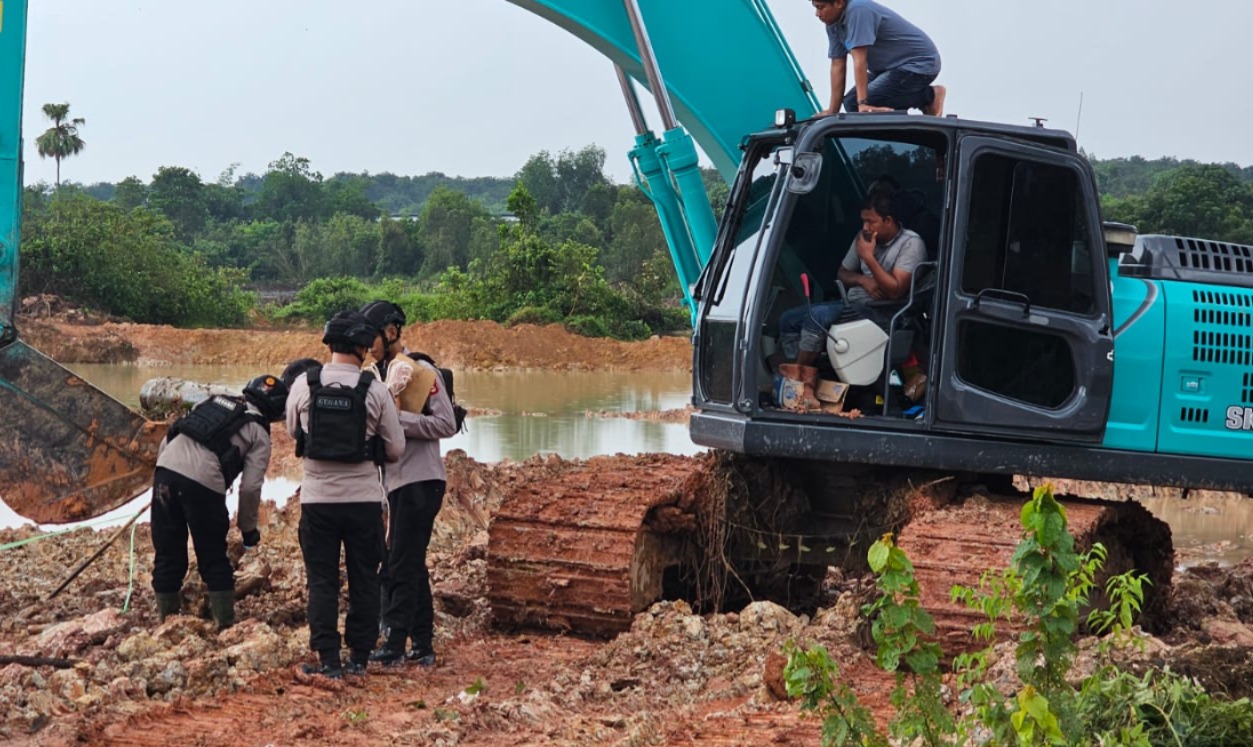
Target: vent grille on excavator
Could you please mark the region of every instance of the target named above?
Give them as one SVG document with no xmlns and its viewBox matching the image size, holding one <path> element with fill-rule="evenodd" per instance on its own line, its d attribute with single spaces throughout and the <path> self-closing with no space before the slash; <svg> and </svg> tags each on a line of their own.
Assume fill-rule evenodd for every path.
<svg viewBox="0 0 1253 747">
<path fill-rule="evenodd" d="M 1252 313 L 1244 310 L 1253 307 L 1253 295 L 1237 292 L 1194 290 L 1192 294 L 1194 305 L 1194 320 L 1197 326 L 1193 333 L 1193 360 L 1197 362 L 1247 366 L 1253 365 L 1253 335 L 1226 331 L 1232 328 L 1249 329 Z M 1208 325 L 1219 329 L 1205 329 Z"/>
<path fill-rule="evenodd" d="M 1208 423 L 1209 419 L 1209 411 L 1202 408 L 1195 408 L 1185 407 L 1181 409 L 1180 420 L 1185 423 L 1196 423 L 1201 424 Z"/>
<path fill-rule="evenodd" d="M 1181 268 L 1253 274 L 1253 247 L 1201 239 L 1187 238 L 1177 238 L 1178 262 Z"/>
</svg>

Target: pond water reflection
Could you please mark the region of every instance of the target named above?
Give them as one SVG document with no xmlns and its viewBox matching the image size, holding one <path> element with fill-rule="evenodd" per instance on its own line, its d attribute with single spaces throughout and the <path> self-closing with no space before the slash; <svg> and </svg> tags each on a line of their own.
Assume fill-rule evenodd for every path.
<svg viewBox="0 0 1253 747">
<path fill-rule="evenodd" d="M 684 372 L 645 373 L 631 372 L 563 372 L 541 371 L 486 372 L 470 371 L 456 373 L 455 390 L 462 405 L 501 413 L 468 418 L 467 431 L 443 442 L 444 450 L 461 448 L 478 461 L 521 460 L 536 454 L 554 453 L 564 458 L 585 458 L 601 454 L 657 452 L 695 454 L 702 450 L 691 441 L 685 424 L 586 416 L 586 412 L 643 412 L 682 408 L 690 399 L 690 375 Z M 69 367 L 77 374 L 131 407 L 138 407 L 140 387 L 151 378 L 167 376 L 240 388 L 260 371 L 244 366 L 173 366 L 151 367 L 129 365 L 75 364 Z"/>
</svg>

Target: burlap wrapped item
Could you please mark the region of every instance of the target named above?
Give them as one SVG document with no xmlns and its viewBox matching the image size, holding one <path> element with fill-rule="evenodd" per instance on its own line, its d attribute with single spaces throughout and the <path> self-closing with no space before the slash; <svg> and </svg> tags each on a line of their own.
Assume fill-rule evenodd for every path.
<svg viewBox="0 0 1253 747">
<path fill-rule="evenodd" d="M 397 353 L 387 366 L 388 375 L 384 381 L 392 395 L 396 400 L 400 410 L 416 414 L 422 413 L 435 383 L 436 372 L 433 368 L 422 364 L 401 353 Z M 374 361 L 363 367 L 378 376 L 378 365 Z"/>
</svg>

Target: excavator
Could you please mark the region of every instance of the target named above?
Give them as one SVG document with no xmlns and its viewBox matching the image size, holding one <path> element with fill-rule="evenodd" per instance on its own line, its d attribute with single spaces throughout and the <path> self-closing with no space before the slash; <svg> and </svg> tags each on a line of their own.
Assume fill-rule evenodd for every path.
<svg viewBox="0 0 1253 747">
<path fill-rule="evenodd" d="M 1052 129 L 898 113 L 816 115 L 819 103 L 764 0 L 509 0 L 579 37 L 609 59 L 637 134 L 629 155 L 638 185 L 654 203 L 693 322 L 692 439 L 711 453 L 680 463 L 655 454 L 630 475 L 607 475 L 579 465 L 550 485 L 520 486 L 492 517 L 488 554 L 489 599 L 498 622 L 611 635 L 657 599 L 697 594 L 708 608 L 761 597 L 802 604 L 814 598 L 828 567 L 850 561 L 884 531 L 898 532 L 946 636 L 968 636 L 969 621 L 947 606 L 948 584 L 1007 561 L 1016 540 L 1020 476 L 1249 492 L 1253 487 L 1253 248 L 1209 240 L 1137 234 L 1134 227 L 1102 222 L 1094 174 L 1069 133 Z M 143 489 L 163 426 L 148 423 L 20 341 L 13 323 L 21 186 L 20 110 L 26 1 L 5 0 L 0 10 L 0 299 L 0 495 L 17 512 L 42 522 L 81 519 L 115 508 Z M 841 394 L 834 406 L 798 409 L 780 401 L 780 378 L 769 365 L 783 311 L 841 297 L 836 269 L 861 225 L 860 208 L 873 182 L 898 184 L 903 225 L 918 233 L 928 249 L 906 298 L 874 308 L 876 319 L 844 318 L 831 327 L 819 375 Z M 1071 529 L 1082 542 L 1109 546 L 1112 570 L 1141 569 L 1164 597 L 1173 563 L 1169 529 L 1135 502 L 1067 498 Z M 716 219 L 700 177 L 700 148 L 730 185 L 729 199 Z M 662 134 L 650 128 L 636 88 L 652 93 Z M 900 374 L 909 360 L 927 376 L 907 394 Z"/>
</svg>

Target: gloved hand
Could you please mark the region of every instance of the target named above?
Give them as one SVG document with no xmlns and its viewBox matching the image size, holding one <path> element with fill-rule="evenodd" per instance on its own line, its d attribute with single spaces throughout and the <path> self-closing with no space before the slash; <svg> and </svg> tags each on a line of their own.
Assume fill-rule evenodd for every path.
<svg viewBox="0 0 1253 747">
<path fill-rule="evenodd" d="M 258 545 L 261 537 L 259 529 L 254 529 L 249 531 L 241 532 L 243 544 L 245 551 L 252 549 Z"/>
<path fill-rule="evenodd" d="M 388 367 L 386 384 L 392 397 L 398 397 L 408 384 L 412 378 L 413 372 L 413 368 L 410 364 L 401 362 L 395 362 Z"/>
</svg>

